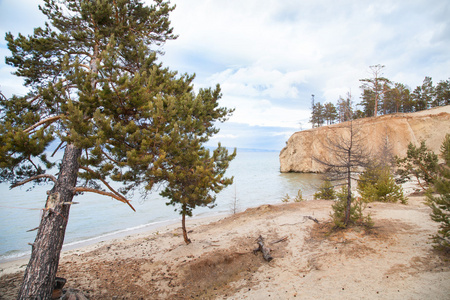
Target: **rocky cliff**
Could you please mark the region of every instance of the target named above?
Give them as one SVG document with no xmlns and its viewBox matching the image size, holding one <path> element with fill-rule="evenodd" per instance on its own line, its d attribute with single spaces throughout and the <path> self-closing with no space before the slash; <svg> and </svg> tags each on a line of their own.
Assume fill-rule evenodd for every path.
<svg viewBox="0 0 450 300">
<path fill-rule="evenodd" d="M 405 156 L 408 144 L 412 142 L 417 145 L 424 139 L 428 147 L 436 153 L 440 153 L 440 147 L 446 134 L 450 132 L 450 106 L 445 106 L 423 111 L 405 114 L 401 113 L 362 119 L 353 121 L 353 125 L 361 131 L 361 135 L 365 137 L 365 141 L 371 149 L 379 149 L 384 142 L 388 140 L 394 155 Z M 325 146 L 326 136 L 329 134 L 345 134 L 349 127 L 345 128 L 346 123 L 342 123 L 298 132 L 294 133 L 289 139 L 286 146 L 280 151 L 280 172 L 323 172 L 323 166 L 313 160 L 313 156 L 318 157 L 328 157 L 327 150 Z"/>
</svg>

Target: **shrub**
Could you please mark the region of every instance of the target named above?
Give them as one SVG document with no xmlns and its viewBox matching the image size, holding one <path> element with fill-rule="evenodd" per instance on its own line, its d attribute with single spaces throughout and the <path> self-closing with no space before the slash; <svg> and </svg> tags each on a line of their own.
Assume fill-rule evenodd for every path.
<svg viewBox="0 0 450 300">
<path fill-rule="evenodd" d="M 301 189 L 299 189 L 295 198 L 293 198 L 293 202 L 300 202 L 306 200 L 304 199 L 303 198 Z M 282 201 L 283 203 L 287 203 L 291 201 L 291 198 L 288 193 L 282 198 L 281 202 Z"/>
<path fill-rule="evenodd" d="M 402 204 L 406 204 L 407 200 L 403 193 L 402 187 L 396 183 L 394 177 L 391 173 L 389 167 L 373 167 L 373 166 L 366 169 L 360 176 L 358 182 L 357 189 L 364 201 L 369 202 L 377 201 L 386 202 L 396 202 L 400 201 Z"/>
<path fill-rule="evenodd" d="M 335 227 L 345 228 L 345 212 L 348 194 L 346 186 L 343 186 L 341 190 L 336 193 L 337 199 L 332 206 L 332 210 L 331 216 Z M 352 204 L 350 208 L 350 223 L 358 225 L 362 225 L 368 227 L 372 227 L 373 225 L 370 215 L 364 216 L 363 212 L 367 205 L 367 203 L 360 198 L 355 199 L 352 193 Z"/>
<path fill-rule="evenodd" d="M 280 200 L 284 203 L 286 203 L 290 202 L 291 199 L 288 193 Z"/>
<path fill-rule="evenodd" d="M 301 189 L 299 189 L 297 195 L 294 199 L 294 202 L 300 202 L 306 200 L 304 199 L 303 198 Z"/>
<path fill-rule="evenodd" d="M 333 186 L 330 181 L 331 180 L 325 180 L 321 185 L 319 188 L 319 189 L 314 195 L 314 199 L 321 199 L 328 200 L 332 200 L 336 199 L 336 193 Z"/>
</svg>

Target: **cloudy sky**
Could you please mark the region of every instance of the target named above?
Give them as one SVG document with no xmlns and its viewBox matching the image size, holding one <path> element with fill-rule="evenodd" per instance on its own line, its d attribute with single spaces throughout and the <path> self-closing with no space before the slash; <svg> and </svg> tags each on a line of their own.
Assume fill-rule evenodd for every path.
<svg viewBox="0 0 450 300">
<path fill-rule="evenodd" d="M 221 131 L 209 144 L 216 144 L 220 140 L 224 146 L 235 147 L 281 150 L 290 135 L 296 131 L 309 128 L 310 102 L 313 93 L 316 101 L 335 103 L 339 97 L 351 92 L 354 101 L 359 103 L 359 79 L 370 77 L 369 65 L 385 64 L 384 75 L 393 81 L 406 84 L 413 88 L 421 84 L 425 76 L 431 76 L 435 82 L 448 79 L 450 74 L 450 0 L 409 0 L 405 1 L 381 0 L 374 1 L 358 0 L 226 0 L 171 0 L 178 7 L 171 15 L 172 25 L 179 38 L 166 44 L 164 48 L 166 53 L 162 60 L 169 67 L 182 73 L 196 73 L 195 88 L 215 86 L 218 82 L 223 90 L 222 106 L 235 108 L 235 112 L 228 122 L 220 125 Z M 34 27 L 42 25 L 44 20 L 37 8 L 38 0 L 0 0 L 0 57 L 0 88 L 6 95 L 26 93 L 19 80 L 10 75 L 12 69 L 4 64 L 4 57 L 9 54 L 4 41 L 5 32 L 30 34 Z"/>
</svg>

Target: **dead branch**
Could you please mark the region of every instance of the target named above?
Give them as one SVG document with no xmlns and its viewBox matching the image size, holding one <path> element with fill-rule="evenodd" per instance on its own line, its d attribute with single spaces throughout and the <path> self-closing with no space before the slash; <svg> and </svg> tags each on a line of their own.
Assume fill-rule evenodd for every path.
<svg viewBox="0 0 450 300">
<path fill-rule="evenodd" d="M 288 239 L 288 236 L 286 236 L 276 241 L 270 243 L 270 244 L 274 244 L 285 241 Z"/>
<path fill-rule="evenodd" d="M 311 216 L 303 216 L 303 221 L 302 221 L 295 223 L 289 223 L 279 225 L 281 226 L 291 226 L 300 224 L 305 223 L 308 219 L 313 221 L 317 223 L 319 223 L 319 221 L 315 218 Z"/>
<path fill-rule="evenodd" d="M 47 174 L 41 174 L 39 175 L 33 176 L 22 181 L 18 182 L 15 183 L 10 186 L 10 189 L 23 185 L 31 181 L 37 180 L 39 179 L 46 178 L 52 180 L 55 184 L 57 180 L 53 175 Z"/>
<path fill-rule="evenodd" d="M 266 247 L 264 244 L 264 240 L 262 236 L 260 235 L 257 240 L 258 248 L 254 249 L 253 252 L 256 255 L 258 251 L 261 251 L 263 255 L 263 257 L 266 261 L 270 262 L 273 258 L 270 254 L 270 250 L 272 249 Z"/>
<path fill-rule="evenodd" d="M 309 219 L 313 221 L 318 224 L 319 224 L 319 221 L 315 218 L 311 216 L 304 216 L 304 218 Z"/>
<path fill-rule="evenodd" d="M 96 176 L 108 189 L 118 197 L 119 197 L 126 200 L 120 193 L 116 191 L 103 179 L 98 176 Z M 97 175 L 94 171 L 89 168 L 82 166 L 80 166 L 80 169 L 82 169 L 92 174 Z"/>
<path fill-rule="evenodd" d="M 131 205 L 130 201 L 123 197 L 124 196 L 119 196 L 113 193 L 102 191 L 90 188 L 82 187 L 76 187 L 72 190 L 75 192 L 89 192 L 96 193 L 102 195 L 109 196 L 121 202 L 128 204 L 133 211 L 136 211 L 132 205 Z"/>
</svg>

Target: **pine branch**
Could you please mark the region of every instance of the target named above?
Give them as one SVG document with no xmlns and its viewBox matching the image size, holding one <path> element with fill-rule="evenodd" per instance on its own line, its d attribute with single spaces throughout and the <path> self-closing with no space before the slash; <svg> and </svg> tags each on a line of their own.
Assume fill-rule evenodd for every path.
<svg viewBox="0 0 450 300">
<path fill-rule="evenodd" d="M 107 192 L 90 188 L 84 187 L 76 187 L 72 190 L 75 192 L 90 192 L 106 196 L 109 196 L 121 202 L 128 204 L 133 211 L 136 211 L 132 205 L 131 205 L 130 201 L 123 197 L 110 192 Z"/>
<path fill-rule="evenodd" d="M 31 181 L 38 180 L 38 179 L 47 178 L 51 180 L 55 183 L 56 183 L 57 179 L 53 175 L 47 174 L 42 174 L 34 176 L 33 176 L 22 181 L 14 183 L 14 184 L 10 186 L 10 189 L 12 189 L 19 186 L 23 185 Z"/>
<path fill-rule="evenodd" d="M 63 115 L 58 115 L 56 116 L 55 116 L 44 119 L 33 125 L 24 130 L 24 132 L 28 133 L 32 130 L 38 127 L 43 124 L 50 122 L 50 123 L 60 119 L 62 116 Z"/>
<path fill-rule="evenodd" d="M 104 151 L 103 150 L 102 148 L 101 150 L 102 154 L 111 161 L 117 164 L 120 164 L 120 162 L 116 160 L 111 157 Z"/>
<path fill-rule="evenodd" d="M 97 178 L 99 180 L 114 194 L 118 197 L 119 197 L 127 201 L 121 194 L 113 189 L 104 179 L 100 178 L 99 177 L 101 176 L 97 176 L 98 174 L 92 170 L 86 167 L 82 166 L 80 166 L 80 169 L 82 169 L 92 174 L 96 175 Z"/>
</svg>

